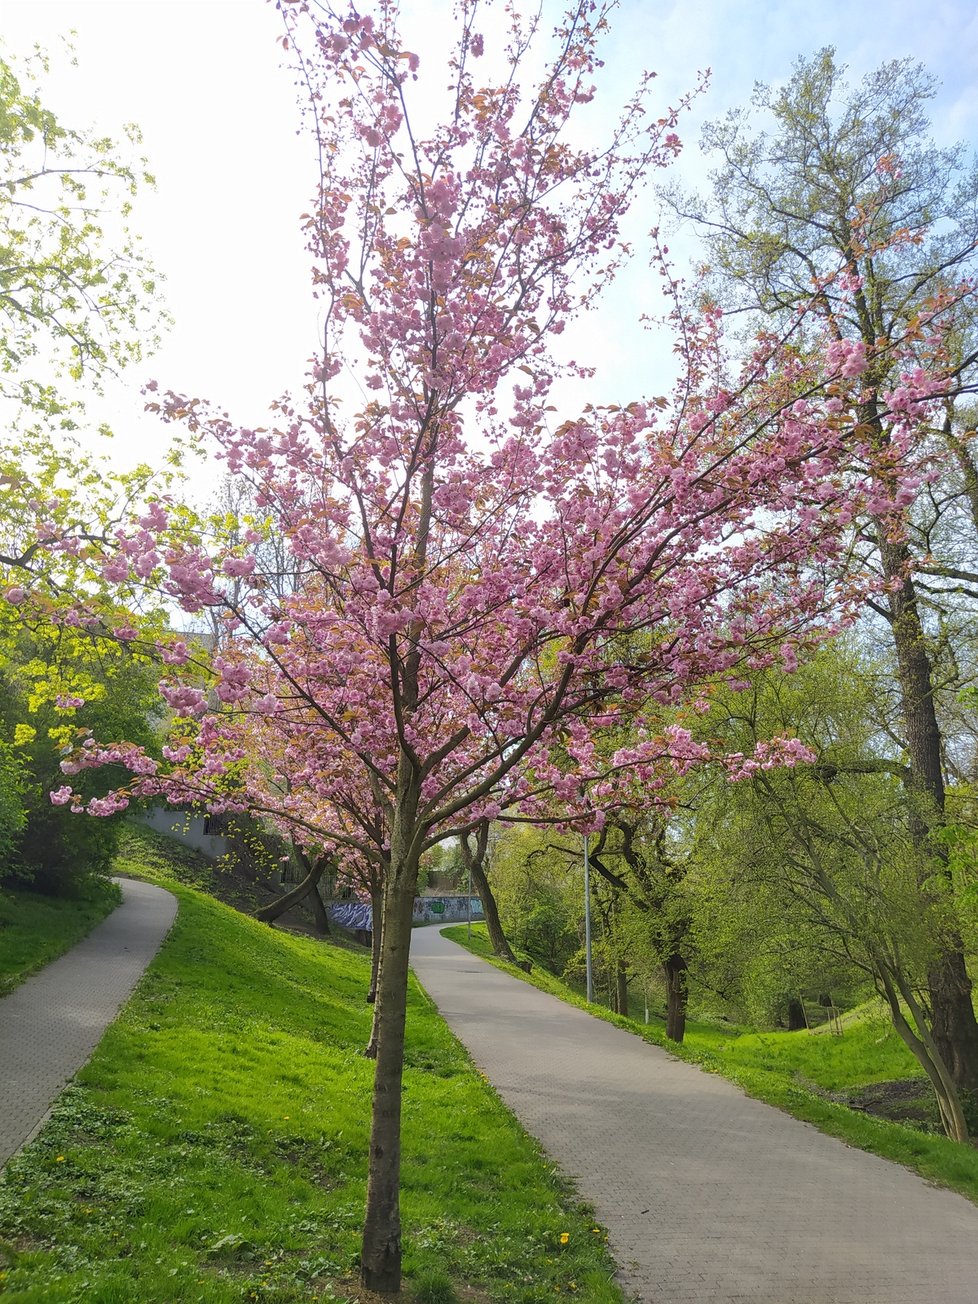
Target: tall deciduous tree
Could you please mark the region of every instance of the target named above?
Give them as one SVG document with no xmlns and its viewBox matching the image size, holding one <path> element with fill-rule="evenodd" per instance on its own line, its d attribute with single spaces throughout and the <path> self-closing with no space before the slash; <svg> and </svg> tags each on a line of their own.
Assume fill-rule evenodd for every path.
<svg viewBox="0 0 978 1304">
<path fill-rule="evenodd" d="M 669 838 L 669 807 L 663 804 L 657 809 L 654 805 L 645 811 L 624 807 L 610 815 L 591 850 L 591 861 L 596 871 L 621 892 L 643 917 L 641 927 L 631 931 L 632 938 L 638 933 L 660 964 L 666 996 L 666 1036 L 679 1043 L 684 1038 L 688 997 L 688 974 L 691 945 L 689 938 L 690 925 L 681 891 L 690 853 L 686 839 Z"/>
<path fill-rule="evenodd" d="M 80 822 L 51 802 L 48 793 L 60 784 L 59 762 L 74 745 L 79 729 L 151 740 L 159 706 L 156 665 L 112 640 L 102 640 L 82 630 L 57 626 L 44 619 L 28 627 L 9 608 L 0 608 L 0 780 L 9 782 L 8 797 L 19 812 L 17 834 L 3 847 L 3 805 L 0 801 L 0 877 L 28 883 L 41 892 L 70 895 L 89 875 L 108 872 L 117 837 L 117 827 L 94 818 Z M 109 772 L 92 773 L 85 782 L 86 798 L 97 800 L 119 780 Z M 17 766 L 13 775 L 5 769 L 4 760 Z"/>
<path fill-rule="evenodd" d="M 340 852 L 346 847 L 386 866 L 363 1280 L 370 1289 L 398 1290 L 401 1258 L 399 1199 L 401 1083 L 412 906 L 423 851 L 509 809 L 542 816 L 557 800 L 580 804 L 582 785 L 603 802 L 621 772 L 656 787 L 710 754 L 686 729 L 662 726 L 661 706 L 693 697 L 704 680 L 768 664 L 851 595 L 838 540 L 866 494 L 883 505 L 902 487 L 849 467 L 848 379 L 769 336 L 733 376 L 725 372 L 717 316 L 681 322 L 684 371 L 675 400 L 591 410 L 551 427 L 548 404 L 558 373 L 551 342 L 619 267 L 619 223 L 644 177 L 676 152 L 672 113 L 649 118 L 645 82 L 602 148 L 574 148 L 569 120 L 590 99 L 606 9 L 580 0 L 558 26 L 543 80 L 525 95 L 517 81 L 539 23 L 507 6 L 508 42 L 483 81 L 476 74 L 488 45 L 476 1 L 462 3 L 446 118 L 425 133 L 411 109 L 418 58 L 402 46 L 391 5 L 373 17 L 303 2 L 283 7 L 323 168 L 308 228 L 326 334 L 306 402 L 281 403 L 268 429 L 239 430 L 198 402 L 167 394 L 160 410 L 213 440 L 231 472 L 251 478 L 266 524 L 255 523 L 234 548 L 189 539 L 164 501 L 119 535 L 119 558 L 189 611 L 221 609 L 227 635 L 205 681 L 185 674 L 187 655 L 170 648 L 162 692 L 176 719 L 162 764 L 123 742 L 84 747 L 66 770 L 128 760 L 138 776 L 116 800 L 151 792 L 264 811 Z M 261 571 L 264 533 L 283 537 L 306 577 L 296 593 L 276 593 Z M 763 740 L 754 755 L 729 761 L 733 774 L 798 758 L 792 740 Z M 602 815 L 584 801 L 579 826 L 597 829 Z M 613 655 L 628 637 L 635 655 Z"/>
<path fill-rule="evenodd" d="M 59 622 L 78 592 L 100 593 L 102 611 L 117 610 L 121 596 L 113 583 L 105 584 L 98 565 L 113 530 L 141 496 L 150 477 L 145 467 L 126 473 L 81 450 L 72 435 L 84 419 L 84 398 L 124 366 L 141 361 L 156 342 L 161 313 L 156 277 L 128 223 L 138 191 L 154 183 L 138 151 L 139 130 L 127 125 L 122 142 L 63 122 L 44 102 L 48 57 L 37 51 L 21 60 L 0 52 L 0 403 L 5 437 L 0 442 L 0 590 L 11 603 L 13 621 L 0 620 L 0 675 L 12 685 L 3 721 L 23 734 L 33 715 L 37 737 L 15 748 L 36 798 L 28 828 L 34 851 L 21 844 L 18 854 L 52 875 L 82 861 L 85 842 L 93 862 L 107 834 L 60 839 L 65 822 L 50 806 L 45 793 L 57 768 L 57 748 L 47 736 L 57 690 L 47 699 L 35 689 L 24 690 L 31 664 L 41 667 L 40 677 L 73 699 L 87 672 L 92 689 L 82 718 L 125 718 L 127 693 L 135 710 L 128 716 L 137 732 L 141 696 L 135 659 L 94 636 L 102 622 L 91 607 L 83 627 L 74 613 L 63 627 Z M 12 762 L 0 770 L 0 807 L 23 804 L 25 789 L 10 778 Z M 17 613 L 28 588 L 34 595 L 29 632 L 19 628 Z"/>
<path fill-rule="evenodd" d="M 946 786 L 935 669 L 936 648 L 927 621 L 928 593 L 938 577 L 971 583 L 953 555 L 940 556 L 940 541 L 952 516 L 969 522 L 973 548 L 978 539 L 970 509 L 975 473 L 972 439 L 955 414 L 955 403 L 975 385 L 976 338 L 972 307 L 966 302 L 936 331 L 930 317 L 931 307 L 974 270 L 978 240 L 978 172 L 960 147 L 940 149 L 929 140 L 926 110 L 935 82 L 911 59 L 887 63 L 857 86 L 849 86 L 831 48 L 798 62 L 790 80 L 778 91 L 758 86 L 752 103 L 705 129 L 703 145 L 718 161 L 709 199 L 671 194 L 673 208 L 696 221 L 710 252 L 710 284 L 726 304 L 784 323 L 816 292 L 817 312 L 844 369 L 858 359 L 863 381 L 857 420 L 868 449 L 887 455 L 895 467 L 903 458 L 941 449 L 956 472 L 955 483 L 923 492 L 896 515 L 871 509 L 863 517 L 857 540 L 866 565 L 878 574 L 885 595 L 871 606 L 888 628 L 900 690 L 903 740 L 908 762 L 905 787 L 917 843 L 940 862 L 947 858 L 937 834 L 945 820 Z M 957 1085 L 978 1089 L 978 1029 L 962 944 L 952 939 L 933 967 L 930 992 L 936 1041 Z M 905 387 L 938 349 L 950 359 L 941 386 L 943 418 L 915 424 L 910 442 L 894 428 L 894 416 L 908 400 Z M 834 275 L 841 260 L 847 275 Z"/>
<path fill-rule="evenodd" d="M 489 820 L 483 820 L 470 832 L 463 833 L 459 841 L 461 861 L 469 882 L 474 886 L 481 902 L 489 939 L 495 954 L 513 963 L 519 963 L 513 952 L 501 923 L 498 906 L 487 873 L 491 840 L 491 826 Z"/>
<path fill-rule="evenodd" d="M 17 61 L 0 56 L 0 394 L 17 412 L 57 418 L 62 427 L 70 428 L 78 397 L 58 384 L 58 376 L 96 387 L 107 372 L 139 360 L 155 337 L 157 279 L 126 224 L 139 185 L 153 184 L 144 159 L 126 156 L 140 141 L 136 127 L 125 127 L 127 143 L 123 148 L 107 137 L 64 124 L 43 102 L 41 86 L 49 64 L 44 54 Z"/>
<path fill-rule="evenodd" d="M 826 959 L 846 959 L 871 975 L 898 1032 L 933 1084 L 947 1135 L 965 1141 L 969 1133 L 959 1094 L 935 1037 L 926 991 L 935 961 L 958 929 L 948 877 L 934 873 L 915 844 L 912 814 L 901 791 L 907 767 L 874 727 L 872 673 L 856 656 L 837 647 L 826 649 L 793 676 L 762 674 L 747 691 L 718 700 L 709 724 L 745 749 L 772 730 L 792 731 L 812 749 L 816 763 L 787 772 L 759 772 L 747 783 L 713 793 L 705 808 L 701 838 L 715 867 L 727 863 L 717 878 L 739 878 L 781 903 L 802 935 L 814 935 Z"/>
</svg>

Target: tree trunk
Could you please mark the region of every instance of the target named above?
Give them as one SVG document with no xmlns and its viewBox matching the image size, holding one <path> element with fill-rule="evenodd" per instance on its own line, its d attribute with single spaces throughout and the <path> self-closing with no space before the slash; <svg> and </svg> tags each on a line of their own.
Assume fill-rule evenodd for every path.
<svg viewBox="0 0 978 1304">
<path fill-rule="evenodd" d="M 382 885 L 371 890 L 371 906 L 372 924 L 371 943 L 372 957 L 370 986 L 366 1000 L 373 1006 L 373 1013 L 370 1037 L 363 1053 L 365 1057 L 376 1059 L 379 1035 L 380 1015 L 380 1002 L 379 998 L 383 960 L 383 945 L 385 910 L 384 905 L 384 891 Z M 388 878 L 391 873 L 388 866 Z"/>
<path fill-rule="evenodd" d="M 497 906 L 484 868 L 488 843 L 489 821 L 483 821 L 476 830 L 474 849 L 469 842 L 468 835 L 461 835 L 460 844 L 463 865 L 470 874 L 481 902 L 490 940 L 494 953 L 515 965 L 519 963 L 509 944 L 502 927 Z"/>
<path fill-rule="evenodd" d="M 956 1086 L 968 1090 L 978 1090 L 978 1030 L 972 1035 L 975 1022 L 971 981 L 967 973 L 962 945 L 949 948 L 927 975 L 931 1010 L 931 1031 L 939 1054 Z"/>
<path fill-rule="evenodd" d="M 315 924 L 317 931 L 324 936 L 329 936 L 331 932 L 329 918 L 320 891 L 319 883 L 315 883 L 311 891 L 312 906 Z"/>
<path fill-rule="evenodd" d="M 414 899 L 417 885 L 420 858 L 416 837 L 417 792 L 413 791 L 398 801 L 391 841 L 391 861 L 384 888 L 381 960 L 375 1014 L 377 1052 L 373 1094 L 366 1211 L 361 1252 L 361 1282 L 365 1288 L 380 1292 L 399 1292 L 401 1275 L 401 1228 L 399 1202 L 401 1141 L 401 1102 L 409 959 Z"/>
<path fill-rule="evenodd" d="M 616 1003 L 617 1013 L 623 1016 L 628 1017 L 628 977 L 626 965 L 619 961 L 616 965 Z"/>
<path fill-rule="evenodd" d="M 685 1031 L 687 999 L 687 963 L 683 956 L 674 952 L 664 961 L 662 966 L 666 982 L 667 1000 L 666 1037 L 680 1044 L 683 1040 Z"/>
<path fill-rule="evenodd" d="M 368 1003 L 373 1004 L 376 1000 L 379 976 L 381 953 L 383 901 L 383 894 L 381 889 L 371 890 L 371 918 L 372 922 L 371 945 L 371 970 L 370 983 L 367 998 Z"/>
<path fill-rule="evenodd" d="M 965 1142 L 968 1138 L 968 1130 L 956 1085 L 931 1033 L 927 1027 L 927 1021 L 911 989 L 897 969 L 886 965 L 877 953 L 874 958 L 877 975 L 883 986 L 894 1027 L 926 1073 L 934 1089 L 945 1133 L 952 1141 Z M 903 1012 L 901 997 L 913 1019 L 915 1028 L 911 1028 Z"/>
<path fill-rule="evenodd" d="M 946 851 L 931 835 L 944 820 L 945 799 L 940 732 L 934 701 L 932 668 L 910 570 L 911 558 L 906 543 L 881 540 L 880 548 L 883 574 L 894 586 L 890 593 L 891 628 L 896 655 L 910 774 L 908 793 L 911 834 L 924 859 L 948 865 Z M 961 940 L 953 936 L 928 976 L 933 1035 L 937 1050 L 957 1087 L 978 1090 L 978 1029 Z M 921 873 L 930 874 L 925 865 Z"/>
<path fill-rule="evenodd" d="M 954 435 L 950 417 L 946 420 L 943 433 L 945 440 L 952 451 L 961 473 L 961 485 L 968 503 L 973 529 L 978 536 L 978 467 L 971 453 L 971 445 Z"/>
<path fill-rule="evenodd" d="M 804 1009 L 800 998 L 794 997 L 789 999 L 787 1009 L 787 1031 L 799 1031 L 807 1026 Z"/>
<path fill-rule="evenodd" d="M 256 912 L 254 917 L 259 921 L 271 923 L 277 919 L 315 890 L 329 862 L 327 856 L 319 856 L 308 868 L 307 876 L 292 889 Z"/>
</svg>

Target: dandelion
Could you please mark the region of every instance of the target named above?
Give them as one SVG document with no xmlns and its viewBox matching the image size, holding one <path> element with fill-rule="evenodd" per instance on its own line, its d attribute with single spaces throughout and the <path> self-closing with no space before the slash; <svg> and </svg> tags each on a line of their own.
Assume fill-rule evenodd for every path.
<svg viewBox="0 0 978 1304">
<path fill-rule="evenodd" d="M 61 1155 L 57 1155 L 54 1162 L 61 1163 L 65 1162 L 65 1156 Z"/>
<path fill-rule="evenodd" d="M 563 1232 L 560 1236 L 560 1244 L 565 1245 L 570 1241 L 569 1233 Z"/>
</svg>

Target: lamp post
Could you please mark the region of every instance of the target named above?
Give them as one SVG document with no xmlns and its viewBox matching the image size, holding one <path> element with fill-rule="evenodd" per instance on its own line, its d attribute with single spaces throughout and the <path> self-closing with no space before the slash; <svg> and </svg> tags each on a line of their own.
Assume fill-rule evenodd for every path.
<svg viewBox="0 0 978 1304">
<path fill-rule="evenodd" d="M 467 886 L 467 940 L 471 943 L 472 904 L 471 860 L 468 863 Z"/>
<path fill-rule="evenodd" d="M 583 838 L 584 868 L 585 939 L 586 977 L 586 998 L 589 1003 L 593 1003 L 594 995 L 592 961 L 591 923 L 590 890 L 590 874 L 588 837 L 586 833 Z"/>
</svg>

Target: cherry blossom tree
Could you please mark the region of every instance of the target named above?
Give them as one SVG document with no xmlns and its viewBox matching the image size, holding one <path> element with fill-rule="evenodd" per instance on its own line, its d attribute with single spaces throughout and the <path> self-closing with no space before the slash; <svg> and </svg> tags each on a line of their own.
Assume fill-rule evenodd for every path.
<svg viewBox="0 0 978 1304">
<path fill-rule="evenodd" d="M 68 780 L 52 799 L 80 806 L 69 779 L 82 768 L 114 761 L 130 765 L 133 781 L 97 806 L 102 813 L 146 794 L 265 814 L 299 839 L 382 866 L 384 891 L 369 1180 L 362 1260 L 365 1287 L 398 1290 L 401 1258 L 399 1199 L 401 1085 L 412 908 L 422 852 L 505 811 L 545 820 L 558 808 L 583 831 L 600 829 L 620 775 L 655 796 L 671 775 L 710 760 L 712 751 L 661 709 L 698 700 L 709 681 L 792 660 L 799 642 L 831 629 L 853 597 L 840 539 L 867 499 L 882 511 L 912 490 L 877 465 L 852 459 L 852 388 L 864 363 L 847 351 L 803 358 L 790 339 L 765 338 L 734 368 L 725 359 L 718 313 L 675 316 L 683 376 L 673 398 L 595 408 L 560 422 L 552 414 L 562 374 L 587 375 L 586 365 L 556 361 L 552 343 L 618 270 L 625 254 L 619 225 L 645 177 L 676 153 L 675 114 L 649 115 L 646 78 L 602 147 L 573 147 L 567 125 L 591 101 L 606 8 L 577 0 L 557 27 L 542 80 L 527 92 L 517 81 L 541 25 L 505 5 L 505 45 L 493 53 L 477 0 L 461 0 L 446 117 L 425 133 L 411 107 L 420 60 L 401 46 L 394 5 L 380 4 L 373 18 L 308 2 L 283 6 L 286 46 L 294 57 L 322 170 L 307 228 L 325 334 L 305 399 L 279 402 L 266 429 L 243 430 L 199 401 L 171 393 L 153 400 L 163 416 L 212 444 L 230 472 L 252 482 L 256 519 L 235 539 L 189 535 L 184 514 L 164 498 L 119 532 L 106 572 L 138 577 L 192 615 L 217 614 L 222 634 L 208 663 L 189 640 L 169 640 L 161 691 L 174 719 L 161 760 L 127 743 L 90 739 L 64 764 Z M 771 739 L 749 756 L 721 757 L 732 777 L 806 757 L 792 739 Z M 267 539 L 283 540 L 299 583 L 285 589 L 269 569 Z"/>
</svg>

